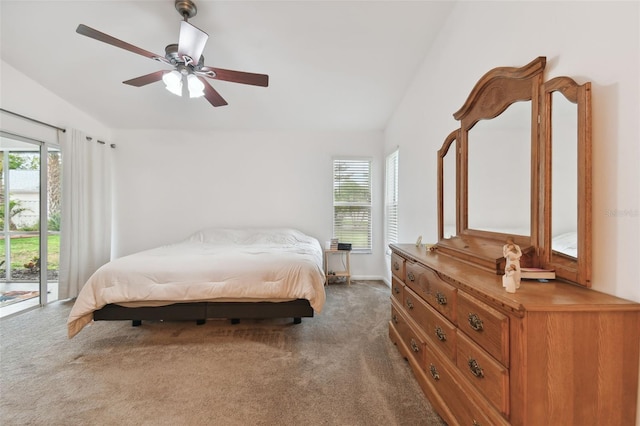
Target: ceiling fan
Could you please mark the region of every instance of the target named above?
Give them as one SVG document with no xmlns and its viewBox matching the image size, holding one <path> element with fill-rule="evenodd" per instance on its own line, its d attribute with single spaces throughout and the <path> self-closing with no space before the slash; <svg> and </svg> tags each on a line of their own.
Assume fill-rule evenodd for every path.
<svg viewBox="0 0 640 426">
<path fill-rule="evenodd" d="M 122 82 L 126 84 L 137 87 L 163 80 L 168 90 L 179 96 L 188 92 L 190 97 L 198 97 L 203 96 L 215 107 L 227 105 L 227 101 L 208 83 L 207 78 L 258 86 L 267 87 L 269 79 L 268 75 L 230 70 L 205 66 L 202 54 L 209 35 L 189 23 L 188 19 L 194 17 L 198 11 L 193 0 L 175 0 L 175 8 L 184 19 L 181 23 L 178 43 L 166 46 L 164 56 L 158 55 L 118 39 L 82 24 L 77 27 L 76 32 L 80 34 L 172 66 L 174 70 L 162 70 Z M 186 81 L 187 85 L 182 84 Z"/>
</svg>

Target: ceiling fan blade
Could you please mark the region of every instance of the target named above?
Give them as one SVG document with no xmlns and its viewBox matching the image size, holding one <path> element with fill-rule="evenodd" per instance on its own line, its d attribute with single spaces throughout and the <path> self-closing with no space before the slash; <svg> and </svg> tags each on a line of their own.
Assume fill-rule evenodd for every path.
<svg viewBox="0 0 640 426">
<path fill-rule="evenodd" d="M 198 64 L 208 38 L 208 34 L 185 21 L 181 21 L 178 49 L 178 55 L 181 57 L 187 56 L 192 59 L 194 66 Z"/>
<path fill-rule="evenodd" d="M 227 103 L 217 91 L 202 77 L 197 77 L 204 85 L 204 95 L 208 102 L 215 107 L 227 105 Z"/>
<path fill-rule="evenodd" d="M 141 87 L 145 85 L 150 84 L 162 80 L 163 75 L 170 71 L 159 71 L 152 73 L 132 79 L 122 82 L 125 84 L 137 87 Z"/>
<path fill-rule="evenodd" d="M 164 57 L 145 50 L 123 41 L 82 24 L 77 27 L 76 32 L 80 34 L 97 40 L 129 51 L 146 57 L 152 59 L 167 63 L 169 62 Z"/>
<path fill-rule="evenodd" d="M 266 87 L 268 87 L 269 80 L 269 76 L 264 74 L 260 74 L 237 71 L 223 69 L 204 66 L 199 70 L 202 74 L 201 75 L 211 78 L 226 81 L 251 85 Z M 213 70 L 214 76 L 207 74 Z"/>
</svg>

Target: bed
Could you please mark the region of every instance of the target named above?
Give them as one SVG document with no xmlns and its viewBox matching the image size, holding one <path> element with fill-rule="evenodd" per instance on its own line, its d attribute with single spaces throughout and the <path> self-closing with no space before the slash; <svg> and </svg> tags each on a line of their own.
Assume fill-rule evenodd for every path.
<svg viewBox="0 0 640 426">
<path fill-rule="evenodd" d="M 74 303 L 67 322 L 69 339 L 73 337 L 92 321 L 107 320 L 130 320 L 137 326 L 144 320 L 194 320 L 201 324 L 207 319 L 226 318 L 234 322 L 247 318 L 277 318 L 292 317 L 296 323 L 321 311 L 325 302 L 324 276 L 321 245 L 318 240 L 294 229 L 286 228 L 270 228 L 224 229 L 216 228 L 199 231 L 182 241 L 118 258 L 104 265 L 95 272 L 83 287 Z"/>
</svg>

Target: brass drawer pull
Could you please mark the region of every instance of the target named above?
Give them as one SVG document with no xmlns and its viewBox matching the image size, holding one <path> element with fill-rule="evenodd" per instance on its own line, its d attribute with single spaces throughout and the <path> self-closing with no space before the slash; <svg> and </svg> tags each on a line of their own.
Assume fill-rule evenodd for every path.
<svg viewBox="0 0 640 426">
<path fill-rule="evenodd" d="M 392 321 L 396 324 L 398 324 L 398 320 L 397 315 L 393 314 L 395 315 L 392 315 Z"/>
<path fill-rule="evenodd" d="M 406 303 L 407 306 L 410 310 L 414 308 L 414 307 L 413 303 L 411 299 L 407 298 Z"/>
<path fill-rule="evenodd" d="M 430 373 L 435 381 L 438 381 L 440 378 L 436 368 L 433 364 L 430 364 Z"/>
<path fill-rule="evenodd" d="M 435 296 L 438 304 L 441 305 L 445 305 L 447 304 L 447 300 L 446 296 L 438 291 Z"/>
<path fill-rule="evenodd" d="M 400 289 L 399 286 L 394 286 L 394 291 L 397 295 L 398 294 L 400 293 Z"/>
<path fill-rule="evenodd" d="M 483 321 L 479 318 L 480 317 L 476 314 L 469 313 L 468 318 L 469 325 L 470 325 L 473 330 L 478 331 L 478 332 L 483 331 Z"/>
<path fill-rule="evenodd" d="M 435 333 L 437 337 L 440 341 L 445 342 L 446 340 L 446 335 L 444 331 L 438 326 L 436 326 L 435 331 Z"/>
<path fill-rule="evenodd" d="M 483 370 L 478 364 L 476 360 L 472 358 L 470 358 L 468 362 L 468 363 L 470 370 L 475 377 L 479 378 L 483 378 L 484 376 Z"/>
<path fill-rule="evenodd" d="M 415 282 L 415 275 L 411 272 L 409 272 L 407 276 L 409 280 L 413 282 L 414 280 Z"/>
<path fill-rule="evenodd" d="M 474 419 L 472 425 L 473 426 L 481 426 L 479 422 L 476 422 L 478 421 Z"/>
<path fill-rule="evenodd" d="M 400 266 L 398 262 L 396 261 L 393 266 L 394 268 L 394 270 L 398 271 L 400 268 Z"/>
<path fill-rule="evenodd" d="M 418 345 L 414 339 L 412 338 L 410 342 L 411 349 L 415 352 L 417 353 L 421 350 L 420 349 Z"/>
</svg>

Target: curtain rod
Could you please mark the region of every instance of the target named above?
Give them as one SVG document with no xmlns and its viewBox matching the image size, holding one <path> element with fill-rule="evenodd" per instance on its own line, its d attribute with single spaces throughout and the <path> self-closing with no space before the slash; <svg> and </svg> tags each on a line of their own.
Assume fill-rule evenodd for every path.
<svg viewBox="0 0 640 426">
<path fill-rule="evenodd" d="M 42 125 L 62 131 L 62 132 L 66 132 L 66 129 L 62 128 L 43 122 L 23 115 L 1 108 L 0 107 L 0 111 L 19 117 L 39 124 Z"/>
</svg>

